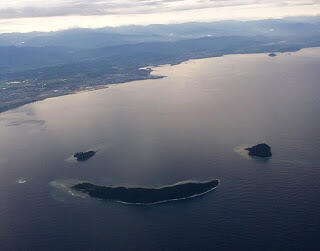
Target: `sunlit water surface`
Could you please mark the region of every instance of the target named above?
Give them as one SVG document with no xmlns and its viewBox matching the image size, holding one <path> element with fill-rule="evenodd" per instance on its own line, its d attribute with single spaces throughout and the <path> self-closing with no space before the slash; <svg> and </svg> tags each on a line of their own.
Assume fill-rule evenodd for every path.
<svg viewBox="0 0 320 251">
<path fill-rule="evenodd" d="M 27 105 L 0 115 L 0 249 L 13 250 L 89 250 L 169 250 L 201 249 L 234 250 L 297 250 L 316 249 L 319 242 L 320 203 L 319 199 L 320 179 L 320 81 L 320 48 L 312 48 L 293 53 L 285 53 L 270 58 L 266 54 L 238 55 L 189 61 L 176 66 L 163 66 L 154 69 L 154 74 L 168 76 L 162 79 L 131 82 L 100 90 L 55 98 Z M 160 186 L 187 180 L 205 180 L 218 177 L 221 182 L 216 190 L 201 197 L 153 206 L 133 206 L 91 199 L 80 193 L 70 192 L 69 187 L 80 181 L 88 181 L 106 185 L 127 185 Z M 273 156 L 270 160 L 252 159 L 243 151 L 243 147 L 266 141 L 272 148 Z M 71 158 L 73 153 L 90 149 L 99 151 L 91 160 L 79 164 Z"/>
</svg>

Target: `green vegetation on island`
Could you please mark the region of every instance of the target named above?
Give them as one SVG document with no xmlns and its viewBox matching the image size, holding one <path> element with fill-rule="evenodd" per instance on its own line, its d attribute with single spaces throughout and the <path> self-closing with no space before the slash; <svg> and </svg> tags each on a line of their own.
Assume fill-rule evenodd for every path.
<svg viewBox="0 0 320 251">
<path fill-rule="evenodd" d="M 126 203 L 139 204 L 151 204 L 175 200 L 191 198 L 192 197 L 204 194 L 212 190 L 218 186 L 219 182 L 218 180 L 211 180 L 204 182 L 193 182 L 179 183 L 169 186 L 165 186 L 158 188 L 129 187 L 112 187 L 100 186 L 89 183 L 80 183 L 76 185 L 72 186 L 72 189 L 87 194 L 91 197 L 100 199 L 117 201 Z"/>
<path fill-rule="evenodd" d="M 244 149 L 248 151 L 250 156 L 255 156 L 264 158 L 269 157 L 273 156 L 272 155 L 271 151 L 271 147 L 266 144 L 263 143 Z"/>
<path fill-rule="evenodd" d="M 75 159 L 76 157 L 77 161 L 85 161 L 89 159 L 95 155 L 97 153 L 94 151 L 89 151 L 85 152 L 78 152 L 73 155 Z"/>
</svg>

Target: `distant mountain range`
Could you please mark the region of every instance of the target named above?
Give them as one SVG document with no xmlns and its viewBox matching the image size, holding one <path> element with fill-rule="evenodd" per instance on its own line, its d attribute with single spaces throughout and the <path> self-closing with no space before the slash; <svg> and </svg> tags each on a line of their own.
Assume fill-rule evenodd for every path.
<svg viewBox="0 0 320 251">
<path fill-rule="evenodd" d="M 191 59 L 220 56 L 230 54 L 296 51 L 302 48 L 320 46 L 320 22 L 317 18 L 301 19 L 291 19 L 242 22 L 230 21 L 210 23 L 193 23 L 164 25 L 130 26 L 89 30 L 85 29 L 78 29 L 48 33 L 2 34 L 0 36 L 0 49 L 0 111 L 49 97 L 68 94 L 86 88 L 141 79 L 154 78 L 150 73 L 150 69 L 140 69 L 144 67 L 165 64 L 176 64 Z"/>
<path fill-rule="evenodd" d="M 302 17 L 300 18 L 274 19 L 255 21 L 223 21 L 207 23 L 189 23 L 161 25 L 133 26 L 108 27 L 97 29 L 75 29 L 53 32 L 10 33 L 4 34 L 0 34 L 0 46 L 40 47 L 63 47 L 87 49 L 98 48 L 127 44 L 147 42 L 173 41 L 197 38 L 208 36 L 254 36 L 258 35 L 271 37 L 278 36 L 282 37 L 289 36 L 301 36 L 313 34 L 320 34 L 320 17 Z"/>
</svg>

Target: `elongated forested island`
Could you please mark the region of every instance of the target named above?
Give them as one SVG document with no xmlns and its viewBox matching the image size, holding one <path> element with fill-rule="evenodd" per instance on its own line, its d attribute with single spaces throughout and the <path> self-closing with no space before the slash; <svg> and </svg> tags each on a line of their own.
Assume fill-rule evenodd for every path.
<svg viewBox="0 0 320 251">
<path fill-rule="evenodd" d="M 173 185 L 156 188 L 130 187 L 112 187 L 100 186 L 89 183 L 80 183 L 76 185 L 72 186 L 72 189 L 88 194 L 90 197 L 108 200 L 112 200 L 126 203 L 139 204 L 152 204 L 174 200 L 184 199 L 194 197 L 211 191 L 217 187 L 219 183 L 219 180 L 211 180 L 204 182 L 192 182 L 178 183 Z"/>
</svg>

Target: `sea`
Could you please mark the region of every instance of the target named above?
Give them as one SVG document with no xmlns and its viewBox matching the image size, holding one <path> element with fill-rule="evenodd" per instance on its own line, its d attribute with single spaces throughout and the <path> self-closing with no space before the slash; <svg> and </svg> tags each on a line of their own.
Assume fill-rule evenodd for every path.
<svg viewBox="0 0 320 251">
<path fill-rule="evenodd" d="M 222 57 L 190 60 L 177 65 L 165 65 L 153 67 L 152 75 L 165 76 L 160 79 L 154 79 L 111 85 L 107 88 L 48 99 L 23 106 L 0 114 L 0 250 L 319 250 L 320 237 L 320 48 L 309 48 L 294 52 L 277 53 L 276 57 L 260 54 L 227 55 Z M 132 186 L 157 187 L 188 181 L 204 181 L 210 179 L 220 179 L 220 184 L 214 191 L 195 198 L 152 205 L 127 205 L 112 201 L 97 200 L 71 190 L 72 185 L 85 181 L 108 186 Z M 270 144 L 273 156 L 267 159 L 249 157 L 245 148 L 260 143 Z M 96 156 L 84 162 L 77 162 L 73 157 L 74 152 L 96 150 Z"/>
</svg>

